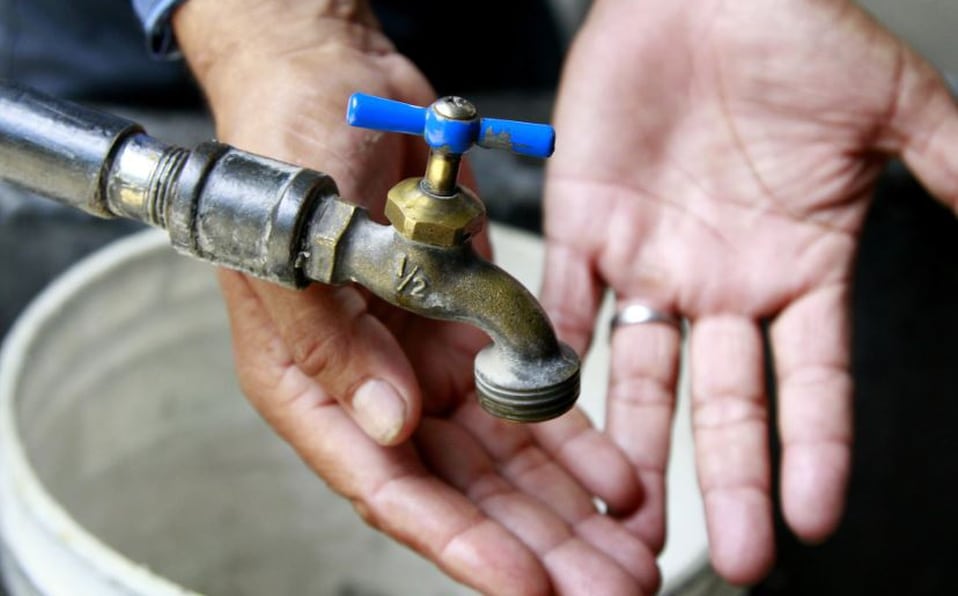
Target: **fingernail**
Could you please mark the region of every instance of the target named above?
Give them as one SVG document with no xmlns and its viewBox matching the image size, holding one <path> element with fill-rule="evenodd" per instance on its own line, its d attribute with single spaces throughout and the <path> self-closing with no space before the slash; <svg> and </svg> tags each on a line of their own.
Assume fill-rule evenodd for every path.
<svg viewBox="0 0 958 596">
<path fill-rule="evenodd" d="M 382 380 L 371 380 L 361 385 L 354 395 L 352 405 L 356 420 L 366 433 L 380 444 L 390 445 L 403 428 L 405 416 L 405 403 L 396 390 L 392 385 Z"/>
</svg>

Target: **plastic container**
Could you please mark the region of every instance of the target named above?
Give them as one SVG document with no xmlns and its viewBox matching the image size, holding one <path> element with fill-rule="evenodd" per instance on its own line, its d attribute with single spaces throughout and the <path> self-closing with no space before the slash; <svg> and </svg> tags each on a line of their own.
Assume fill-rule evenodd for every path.
<svg viewBox="0 0 958 596">
<path fill-rule="evenodd" d="M 162 233 L 148 231 L 118 241 L 76 265 L 37 298 L 8 336 L 0 362 L 0 485 L 4 578 L 10 594 L 79 595 L 208 593 L 212 594 L 449 595 L 470 593 L 415 554 L 365 526 L 348 504 L 326 488 L 245 402 L 235 381 L 227 321 L 211 267 L 173 253 Z M 680 411 L 669 474 L 670 542 L 661 559 L 666 593 L 706 572 L 706 541 L 701 505 L 692 468 L 692 448 L 686 413 Z M 497 254 L 507 268 L 532 288 L 538 288 L 542 247 L 537 237 L 494 226 Z M 603 324 L 583 376 L 583 405 L 600 421 L 608 355 Z"/>
</svg>

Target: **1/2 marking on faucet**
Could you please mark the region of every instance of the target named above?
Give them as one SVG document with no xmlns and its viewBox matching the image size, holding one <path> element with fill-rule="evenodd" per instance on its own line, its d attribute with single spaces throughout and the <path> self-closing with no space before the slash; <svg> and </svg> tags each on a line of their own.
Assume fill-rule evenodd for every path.
<svg viewBox="0 0 958 596">
<path fill-rule="evenodd" d="M 401 293 L 407 290 L 410 296 L 418 298 L 424 298 L 429 285 L 428 278 L 421 271 L 419 265 L 413 265 L 409 269 L 407 255 L 403 254 L 400 260 L 397 275 L 399 282 L 396 288 L 397 293 Z"/>
</svg>

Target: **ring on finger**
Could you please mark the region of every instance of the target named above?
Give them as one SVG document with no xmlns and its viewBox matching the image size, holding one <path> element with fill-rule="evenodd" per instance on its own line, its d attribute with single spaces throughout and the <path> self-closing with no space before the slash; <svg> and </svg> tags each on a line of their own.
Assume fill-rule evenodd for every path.
<svg viewBox="0 0 958 596">
<path fill-rule="evenodd" d="M 681 333 L 683 329 L 683 319 L 679 315 L 666 311 L 657 309 L 643 303 L 633 302 L 623 306 L 612 316 L 610 323 L 610 332 L 614 332 L 617 328 L 628 325 L 649 324 L 663 324 L 674 328 Z"/>
</svg>

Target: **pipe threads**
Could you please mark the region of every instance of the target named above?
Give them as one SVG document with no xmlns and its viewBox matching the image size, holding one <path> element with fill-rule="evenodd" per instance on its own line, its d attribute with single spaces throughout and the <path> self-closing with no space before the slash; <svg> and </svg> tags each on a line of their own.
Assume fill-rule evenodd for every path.
<svg viewBox="0 0 958 596">
<path fill-rule="evenodd" d="M 573 375 L 553 385 L 524 389 L 513 389 L 492 384 L 479 375 L 476 375 L 476 387 L 478 400 L 483 409 L 495 416 L 518 422 L 540 422 L 558 417 L 573 407 L 579 395 L 580 389 L 580 377 L 578 369 Z"/>
<path fill-rule="evenodd" d="M 170 147 L 162 155 L 150 178 L 147 199 L 148 204 L 146 211 L 150 224 L 167 229 L 167 206 L 178 185 L 178 177 L 190 154 L 189 150 L 178 147 Z"/>
</svg>

